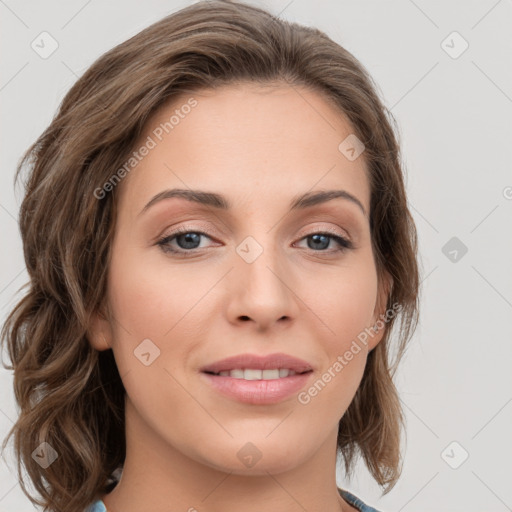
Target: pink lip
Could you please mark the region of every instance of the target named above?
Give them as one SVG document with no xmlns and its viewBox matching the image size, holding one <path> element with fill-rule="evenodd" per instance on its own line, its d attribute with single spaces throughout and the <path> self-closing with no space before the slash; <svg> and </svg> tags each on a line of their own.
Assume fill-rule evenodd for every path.
<svg viewBox="0 0 512 512">
<path fill-rule="evenodd" d="M 289 396 L 297 392 L 306 385 L 307 381 L 314 372 L 311 371 L 306 373 L 300 374 L 278 379 L 262 380 L 247 380 L 234 378 L 227 376 L 222 376 L 205 373 L 201 373 L 201 378 L 206 379 L 209 384 L 215 389 L 226 396 L 234 399 L 238 401 L 256 405 L 273 404 L 280 402 Z"/>
<path fill-rule="evenodd" d="M 224 359 L 205 366 L 200 369 L 201 372 L 205 372 L 218 373 L 222 371 L 229 371 L 235 369 L 278 369 L 287 368 L 297 373 L 301 373 L 309 371 L 313 369 L 311 365 L 304 360 L 282 353 L 276 353 L 265 356 L 261 356 L 253 354 L 241 354 Z"/>
</svg>

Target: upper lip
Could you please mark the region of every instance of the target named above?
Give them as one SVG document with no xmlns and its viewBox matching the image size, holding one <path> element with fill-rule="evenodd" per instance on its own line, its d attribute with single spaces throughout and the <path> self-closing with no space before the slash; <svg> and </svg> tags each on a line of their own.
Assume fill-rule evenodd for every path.
<svg viewBox="0 0 512 512">
<path fill-rule="evenodd" d="M 226 358 L 207 365 L 200 369 L 201 372 L 209 372 L 218 373 L 222 371 L 229 371 L 235 369 L 289 369 L 299 373 L 306 372 L 312 370 L 312 366 L 307 362 L 303 360 L 284 353 L 275 353 L 264 356 L 260 356 L 255 354 L 241 354 Z"/>
</svg>

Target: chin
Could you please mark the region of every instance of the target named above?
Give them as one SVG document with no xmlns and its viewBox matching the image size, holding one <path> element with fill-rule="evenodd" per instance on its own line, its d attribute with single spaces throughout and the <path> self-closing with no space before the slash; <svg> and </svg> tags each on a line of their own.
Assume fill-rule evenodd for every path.
<svg viewBox="0 0 512 512">
<path fill-rule="evenodd" d="M 246 442 L 242 442 L 234 448 L 225 446 L 218 450 L 211 450 L 218 453 L 201 454 L 199 461 L 219 471 L 245 476 L 250 475 L 255 476 L 260 475 L 277 474 L 288 471 L 301 464 L 301 461 L 307 459 L 306 454 L 298 453 L 296 449 L 290 450 L 290 447 L 283 445 L 281 450 L 267 442 L 264 447 L 261 441 L 259 449 L 257 443 Z"/>
</svg>

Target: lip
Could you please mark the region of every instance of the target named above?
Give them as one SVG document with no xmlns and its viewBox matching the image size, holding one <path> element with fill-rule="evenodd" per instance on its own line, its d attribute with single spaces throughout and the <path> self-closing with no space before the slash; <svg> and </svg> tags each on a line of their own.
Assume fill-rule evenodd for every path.
<svg viewBox="0 0 512 512">
<path fill-rule="evenodd" d="M 303 360 L 284 353 L 276 353 L 263 356 L 248 353 L 246 354 L 241 354 L 226 358 L 200 368 L 200 372 L 209 372 L 218 373 L 222 371 L 229 371 L 235 369 L 259 369 L 263 370 L 268 369 L 280 369 L 287 368 L 297 373 L 301 373 L 309 371 L 313 369 L 309 363 Z"/>
<path fill-rule="evenodd" d="M 217 391 L 232 399 L 249 404 L 258 405 L 274 404 L 282 401 L 297 392 L 306 385 L 313 372 L 309 372 L 281 378 L 277 379 L 263 380 L 247 380 L 204 373 L 200 374 L 203 379 Z"/>
<path fill-rule="evenodd" d="M 255 405 L 262 405 L 279 403 L 305 386 L 313 373 L 313 368 L 308 362 L 284 353 L 277 353 L 264 356 L 252 354 L 242 354 L 217 361 L 201 368 L 201 377 L 214 389 L 229 398 L 242 402 Z M 208 372 L 218 373 L 222 371 L 229 371 L 235 369 L 248 369 L 278 369 L 287 368 L 296 372 L 296 375 L 277 379 L 261 380 L 247 380 L 213 374 Z"/>
</svg>

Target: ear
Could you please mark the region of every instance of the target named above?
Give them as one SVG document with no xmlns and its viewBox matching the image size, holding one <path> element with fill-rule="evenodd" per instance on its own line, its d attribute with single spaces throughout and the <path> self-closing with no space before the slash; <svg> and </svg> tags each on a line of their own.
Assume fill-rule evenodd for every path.
<svg viewBox="0 0 512 512">
<path fill-rule="evenodd" d="M 393 280 L 391 276 L 388 272 L 385 272 L 379 282 L 379 287 L 373 318 L 373 325 L 370 329 L 374 336 L 369 336 L 368 343 L 368 352 L 374 349 L 383 338 L 387 328 L 386 313 L 387 302 L 393 286 Z"/>
<path fill-rule="evenodd" d="M 90 320 L 90 324 L 87 333 L 88 340 L 92 347 L 99 351 L 103 351 L 111 348 L 112 332 L 108 314 L 104 312 L 103 308 L 98 308 L 98 310 L 93 313 Z"/>
</svg>

